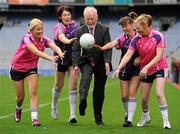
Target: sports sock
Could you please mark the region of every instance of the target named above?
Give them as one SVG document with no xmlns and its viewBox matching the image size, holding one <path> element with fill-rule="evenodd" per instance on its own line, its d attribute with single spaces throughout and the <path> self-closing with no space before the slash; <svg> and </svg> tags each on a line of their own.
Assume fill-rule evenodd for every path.
<svg viewBox="0 0 180 134">
<path fill-rule="evenodd" d="M 128 102 L 128 121 L 132 122 L 133 118 L 136 108 L 136 99 L 134 98 L 130 98 Z"/>
<path fill-rule="evenodd" d="M 69 91 L 69 100 L 70 108 L 70 112 L 71 116 L 73 114 L 75 114 L 76 107 L 77 99 L 77 90 L 73 91 Z"/>
<path fill-rule="evenodd" d="M 125 116 L 129 115 L 128 114 L 128 101 L 122 101 L 125 111 Z"/>
<path fill-rule="evenodd" d="M 59 92 L 56 88 L 53 88 L 52 91 L 52 101 L 51 108 L 57 108 L 58 106 L 58 99 L 60 94 L 60 90 Z"/>
<path fill-rule="evenodd" d="M 36 109 L 31 109 L 31 118 L 33 122 L 33 119 L 36 119 L 37 121 L 38 117 L 38 113 Z"/>
<path fill-rule="evenodd" d="M 161 106 L 160 107 L 160 113 L 161 111 L 163 121 L 167 121 L 168 119 L 168 110 L 167 105 L 163 105 Z"/>
</svg>

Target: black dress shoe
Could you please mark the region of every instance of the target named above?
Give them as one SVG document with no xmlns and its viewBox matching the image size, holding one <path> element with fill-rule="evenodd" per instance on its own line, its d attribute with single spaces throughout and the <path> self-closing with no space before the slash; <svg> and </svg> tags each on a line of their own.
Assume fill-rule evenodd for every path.
<svg viewBox="0 0 180 134">
<path fill-rule="evenodd" d="M 132 127 L 132 122 L 128 121 L 126 121 L 123 125 L 123 127 Z"/>
<path fill-rule="evenodd" d="M 96 121 L 97 126 L 100 127 L 104 126 L 104 122 L 103 124 L 102 120 L 98 120 L 100 121 Z"/>
<path fill-rule="evenodd" d="M 79 112 L 81 116 L 84 116 L 85 114 L 85 110 L 87 106 L 87 102 L 86 99 L 82 99 L 84 100 L 81 100 L 79 107 Z"/>
<path fill-rule="evenodd" d="M 124 125 L 126 123 L 128 119 L 128 115 L 125 115 L 124 120 Z"/>
</svg>

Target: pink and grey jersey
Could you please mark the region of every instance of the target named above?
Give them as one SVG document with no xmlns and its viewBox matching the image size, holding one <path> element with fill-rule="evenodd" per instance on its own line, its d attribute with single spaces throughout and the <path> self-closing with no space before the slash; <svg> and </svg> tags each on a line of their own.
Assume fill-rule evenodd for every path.
<svg viewBox="0 0 180 134">
<path fill-rule="evenodd" d="M 54 29 L 53 27 L 54 40 L 55 44 L 62 50 L 62 52 L 66 51 L 65 56 L 63 59 L 62 61 L 59 57 L 58 63 L 62 65 L 72 65 L 72 44 L 64 44 L 59 40 L 59 36 L 60 34 L 64 34 L 66 38 L 70 39 L 75 37 L 76 32 L 77 30 L 77 26 L 75 22 L 75 21 L 72 20 L 70 24 L 68 24 L 70 25 L 66 27 L 63 23 L 59 23 L 55 24 Z M 55 54 L 56 56 L 56 53 Z"/>
<path fill-rule="evenodd" d="M 32 45 L 36 46 L 37 49 L 41 51 L 44 51 L 46 46 L 47 48 L 48 46 L 48 44 L 51 43 L 51 40 L 44 36 L 41 38 L 39 42 L 38 42 L 35 40 L 30 32 L 28 32 L 21 40 L 19 47 L 16 52 L 12 60 L 11 64 L 11 68 L 16 71 L 21 72 L 26 72 L 34 68 L 38 68 L 37 67 L 39 56 L 38 56 L 34 54 L 30 51 L 27 49 L 27 45 Z"/>
<path fill-rule="evenodd" d="M 163 36 L 160 32 L 153 30 L 152 29 L 148 37 L 142 37 L 141 35 L 137 35 L 132 41 L 130 45 L 129 49 L 133 51 L 137 50 L 139 52 L 141 63 L 140 65 L 141 69 L 151 61 L 156 55 L 156 49 L 159 48 L 164 48 L 166 47 L 165 42 Z M 167 62 L 165 56 L 165 54 L 163 54 L 163 57 L 154 65 L 148 70 L 147 75 L 151 75 L 159 70 L 163 69 L 167 69 L 168 67 Z"/>
<path fill-rule="evenodd" d="M 134 64 L 134 60 L 138 57 L 139 57 L 139 55 L 137 51 L 135 51 L 129 62 L 120 70 L 121 73 L 125 75 L 129 75 L 135 73 L 137 74 L 140 70 L 140 67 L 139 66 L 135 66 Z M 118 45 L 117 43 L 116 48 L 117 50 L 121 49 L 122 53 L 121 56 L 121 60 L 126 53 L 129 47 L 131 40 L 127 35 L 123 34 L 122 35 L 121 34 L 119 38 L 117 38 Z"/>
</svg>

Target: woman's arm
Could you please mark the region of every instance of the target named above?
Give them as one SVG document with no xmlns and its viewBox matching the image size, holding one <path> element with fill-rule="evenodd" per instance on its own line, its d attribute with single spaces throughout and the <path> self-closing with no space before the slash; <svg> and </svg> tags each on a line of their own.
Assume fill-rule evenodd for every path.
<svg viewBox="0 0 180 134">
<path fill-rule="evenodd" d="M 63 53 L 59 47 L 52 42 L 49 44 L 48 44 L 51 49 L 57 53 L 60 57 L 60 58 L 64 58 L 65 52 Z"/>
<path fill-rule="evenodd" d="M 118 69 L 120 70 L 121 69 L 126 65 L 131 58 L 134 52 L 134 51 L 128 49 L 128 51 L 126 53 L 123 57 L 120 63 L 117 68 Z"/>
<path fill-rule="evenodd" d="M 164 48 L 156 48 L 156 55 L 144 68 L 148 69 L 147 70 L 153 66 L 155 64 L 162 58 L 164 50 Z"/>
<path fill-rule="evenodd" d="M 60 41 L 64 43 L 65 44 L 73 44 L 75 42 L 76 38 L 72 38 L 70 39 L 66 38 L 65 34 L 60 34 L 58 37 Z"/>
<path fill-rule="evenodd" d="M 124 56 L 123 57 L 115 72 L 113 73 L 112 78 L 116 77 L 116 75 L 117 77 L 120 71 L 120 69 L 122 69 L 128 62 L 131 58 L 134 52 L 135 51 L 133 51 L 129 49 L 128 50 Z"/>
<path fill-rule="evenodd" d="M 115 41 L 112 41 L 108 43 L 103 46 L 102 47 L 98 45 L 94 45 L 94 47 L 102 51 L 103 51 L 114 48 L 117 44 L 118 43 L 117 40 L 113 40 Z"/>
<path fill-rule="evenodd" d="M 47 54 L 43 52 L 38 50 L 34 45 L 30 44 L 28 46 L 27 44 L 27 49 L 33 53 L 34 54 L 42 58 L 50 61 L 54 63 L 58 58 L 58 56 L 53 56 L 47 55 Z"/>
</svg>

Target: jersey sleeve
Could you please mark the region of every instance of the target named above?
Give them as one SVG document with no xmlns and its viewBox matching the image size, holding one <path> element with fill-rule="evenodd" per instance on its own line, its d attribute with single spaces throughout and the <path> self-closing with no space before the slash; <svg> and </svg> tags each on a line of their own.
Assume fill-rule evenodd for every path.
<svg viewBox="0 0 180 134">
<path fill-rule="evenodd" d="M 50 39 L 47 37 L 43 37 L 43 42 L 46 48 L 47 48 L 50 46 L 48 45 L 52 43 L 51 39 Z"/>
<path fill-rule="evenodd" d="M 66 27 L 61 23 L 59 23 L 55 25 L 53 31 L 54 39 L 57 40 L 58 40 L 58 38 L 60 34 L 64 34 L 66 31 Z"/>
<path fill-rule="evenodd" d="M 134 37 L 131 41 L 128 49 L 132 51 L 135 51 L 137 49 L 137 45 L 139 38 L 137 35 L 136 37 Z"/>
<path fill-rule="evenodd" d="M 164 38 L 162 34 L 160 33 L 158 34 L 156 34 L 153 36 L 156 41 L 156 47 L 159 48 L 165 48 L 166 46 Z"/>
<path fill-rule="evenodd" d="M 22 40 L 21 44 L 29 45 L 32 44 L 33 46 L 33 42 L 32 39 L 28 36 L 24 36 L 24 38 Z"/>
<path fill-rule="evenodd" d="M 115 46 L 117 50 L 121 49 L 124 44 L 126 39 L 125 35 L 120 35 L 120 37 L 115 40 L 119 43 Z"/>
</svg>

